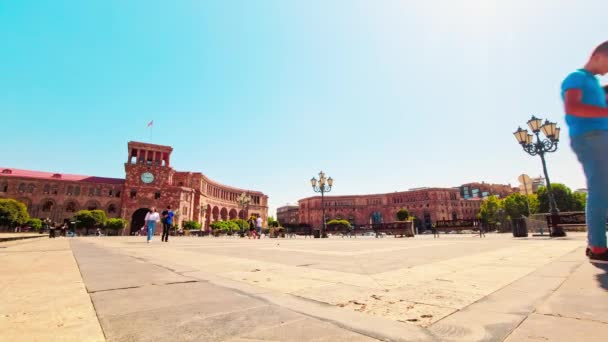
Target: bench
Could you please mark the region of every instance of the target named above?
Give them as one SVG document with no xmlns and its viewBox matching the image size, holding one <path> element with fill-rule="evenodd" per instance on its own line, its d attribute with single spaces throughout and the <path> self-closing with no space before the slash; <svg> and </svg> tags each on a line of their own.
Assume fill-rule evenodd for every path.
<svg viewBox="0 0 608 342">
<path fill-rule="evenodd" d="M 438 232 L 442 231 L 447 234 L 448 232 L 453 231 L 460 233 L 465 230 L 479 231 L 481 225 L 481 221 L 476 219 L 470 219 L 464 220 L 440 220 L 436 221 L 434 229 Z"/>
</svg>

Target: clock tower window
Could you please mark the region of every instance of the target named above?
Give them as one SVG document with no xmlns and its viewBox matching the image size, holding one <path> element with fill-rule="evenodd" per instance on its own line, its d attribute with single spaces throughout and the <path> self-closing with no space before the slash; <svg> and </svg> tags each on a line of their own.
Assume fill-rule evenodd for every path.
<svg viewBox="0 0 608 342">
<path fill-rule="evenodd" d="M 155 194 L 154 198 L 156 199 L 160 199 L 161 195 L 161 193 L 159 192 L 155 192 Z"/>
<path fill-rule="evenodd" d="M 137 194 L 137 191 L 133 189 L 133 190 L 130 191 L 130 198 L 135 198 Z"/>
</svg>

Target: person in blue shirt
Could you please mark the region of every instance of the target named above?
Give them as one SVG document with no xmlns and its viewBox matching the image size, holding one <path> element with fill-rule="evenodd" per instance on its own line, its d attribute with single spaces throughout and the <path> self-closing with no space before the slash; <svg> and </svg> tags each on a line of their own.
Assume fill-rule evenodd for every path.
<svg viewBox="0 0 608 342">
<path fill-rule="evenodd" d="M 166 211 L 165 209 L 162 213 L 163 221 L 163 232 L 161 237 L 161 241 L 168 242 L 168 238 L 170 230 L 173 224 L 173 222 L 174 212 L 172 211 L 170 206 L 167 206 Z"/>
<path fill-rule="evenodd" d="M 608 74 L 608 40 L 598 46 L 594 51 L 584 67 L 569 74 L 562 83 L 561 91 L 572 148 L 581 164 L 586 177 L 588 190 L 586 210 L 586 219 L 588 230 L 588 246 L 586 253 L 592 263 L 608 264 L 608 253 L 606 231 L 606 219 L 608 212 L 608 111 L 606 90 L 601 86 L 597 76 Z"/>
</svg>

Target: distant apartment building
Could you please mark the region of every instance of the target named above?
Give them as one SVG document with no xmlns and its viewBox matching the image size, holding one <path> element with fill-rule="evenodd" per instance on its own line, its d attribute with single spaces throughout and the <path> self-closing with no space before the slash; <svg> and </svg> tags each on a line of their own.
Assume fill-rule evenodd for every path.
<svg viewBox="0 0 608 342">
<path fill-rule="evenodd" d="M 493 184 L 483 182 L 479 183 L 470 183 L 464 184 L 459 187 L 462 198 L 467 199 L 482 199 L 486 198 L 490 196 L 495 196 L 500 198 L 504 198 L 513 193 L 518 192 L 518 188 L 513 187 L 509 184 Z"/>
<path fill-rule="evenodd" d="M 299 224 L 299 205 L 286 205 L 281 207 L 277 208 L 277 219 L 281 225 L 289 224 Z"/>
</svg>

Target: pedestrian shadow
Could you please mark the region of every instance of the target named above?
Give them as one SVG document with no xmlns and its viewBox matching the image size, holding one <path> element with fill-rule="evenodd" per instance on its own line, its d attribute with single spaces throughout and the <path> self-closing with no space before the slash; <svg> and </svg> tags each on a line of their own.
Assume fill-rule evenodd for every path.
<svg viewBox="0 0 608 342">
<path fill-rule="evenodd" d="M 594 266 L 604 271 L 604 272 L 605 273 L 596 275 L 596 278 L 599 284 L 603 289 L 608 290 L 608 265 L 604 264 L 594 264 Z"/>
</svg>

